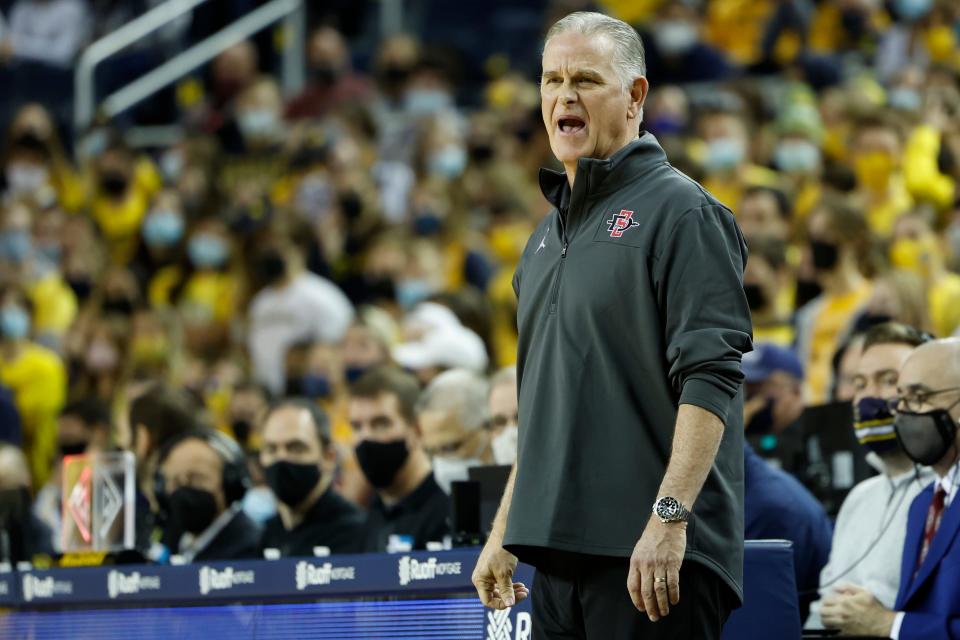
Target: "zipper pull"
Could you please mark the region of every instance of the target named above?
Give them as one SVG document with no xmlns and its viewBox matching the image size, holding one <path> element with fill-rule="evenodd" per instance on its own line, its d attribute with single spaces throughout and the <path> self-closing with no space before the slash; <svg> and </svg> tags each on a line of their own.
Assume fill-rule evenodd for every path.
<svg viewBox="0 0 960 640">
<path fill-rule="evenodd" d="M 567 246 L 565 243 L 562 248 L 561 257 L 561 258 L 565 258 L 567 251 Z"/>
</svg>

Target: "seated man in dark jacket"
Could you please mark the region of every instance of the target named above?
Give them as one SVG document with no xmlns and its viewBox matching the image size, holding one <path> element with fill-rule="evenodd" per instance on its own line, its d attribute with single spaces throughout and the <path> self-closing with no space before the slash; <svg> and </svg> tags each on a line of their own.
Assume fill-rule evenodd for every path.
<svg viewBox="0 0 960 640">
<path fill-rule="evenodd" d="M 235 442 L 223 434 L 209 429 L 195 429 L 175 438 L 161 452 L 158 500 L 168 513 L 163 539 L 171 554 L 179 554 L 186 562 L 254 558 L 259 556 L 261 530 L 241 511 L 241 502 L 249 482 L 242 450 Z"/>
<path fill-rule="evenodd" d="M 267 482 L 278 501 L 278 514 L 266 523 L 262 544 L 263 548 L 277 548 L 283 556 L 311 556 L 315 546 L 327 547 L 331 553 L 360 552 L 360 535 L 365 515 L 361 510 L 334 491 L 331 485 L 336 466 L 336 452 L 332 443 L 330 425 L 326 415 L 314 402 L 298 399 L 286 399 L 272 406 L 266 416 L 263 427 L 260 460 L 265 472 Z"/>
<path fill-rule="evenodd" d="M 363 473 L 376 491 L 366 523 L 364 550 L 369 552 L 425 549 L 428 542 L 439 542 L 450 533 L 449 524 L 450 500 L 437 483 L 428 457 L 424 450 L 415 414 L 420 389 L 414 377 L 398 369 L 381 367 L 365 374 L 352 386 L 348 412 L 354 435 L 356 456 Z"/>
</svg>

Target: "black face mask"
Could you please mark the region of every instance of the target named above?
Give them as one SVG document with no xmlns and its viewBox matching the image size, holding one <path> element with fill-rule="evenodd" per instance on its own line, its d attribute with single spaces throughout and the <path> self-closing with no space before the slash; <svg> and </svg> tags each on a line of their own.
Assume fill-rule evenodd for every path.
<svg viewBox="0 0 960 640">
<path fill-rule="evenodd" d="M 405 82 L 409 78 L 411 71 L 407 66 L 395 66 L 391 65 L 386 67 L 381 71 L 380 76 L 383 83 L 389 88 L 397 88 Z"/>
<path fill-rule="evenodd" d="M 277 461 L 264 469 L 266 481 L 278 500 L 291 507 L 295 507 L 301 504 L 320 481 L 321 473 L 317 464 L 303 464 L 286 461 Z"/>
<path fill-rule="evenodd" d="M 819 296 L 822 292 L 822 288 L 816 281 L 798 280 L 797 282 L 795 298 L 795 307 L 799 309 L 803 305 Z"/>
<path fill-rule="evenodd" d="M 231 425 L 234 437 L 241 445 L 246 444 L 252 430 L 252 425 L 250 421 L 245 419 L 237 419 L 232 421 Z"/>
<path fill-rule="evenodd" d="M 85 453 L 88 446 L 88 442 L 80 441 L 81 442 L 67 443 L 60 443 L 58 446 L 61 456 L 79 455 Z"/>
<path fill-rule="evenodd" d="M 210 492 L 190 487 L 181 487 L 170 494 L 168 501 L 171 525 L 182 531 L 198 534 L 206 530 L 218 515 L 218 510 L 215 496 Z"/>
<path fill-rule="evenodd" d="M 839 250 L 836 244 L 811 239 L 810 243 L 813 265 L 815 269 L 823 271 L 829 271 L 835 268 L 839 260 Z"/>
<path fill-rule="evenodd" d="M 352 384 L 361 378 L 369 369 L 369 367 L 357 366 L 347 366 L 344 370 L 345 379 L 348 384 Z"/>
<path fill-rule="evenodd" d="M 744 290 L 750 311 L 758 311 L 764 309 L 768 303 L 766 295 L 764 291 L 759 285 L 751 284 L 744 284 Z"/>
<path fill-rule="evenodd" d="M 929 466 L 938 462 L 946 456 L 951 447 L 955 446 L 955 441 L 958 425 L 946 409 L 939 409 L 926 413 L 917 413 L 906 411 L 898 412 L 893 423 L 899 444 L 908 457 L 916 463 Z"/>
<path fill-rule="evenodd" d="M 121 174 L 113 173 L 106 173 L 101 176 L 100 181 L 100 188 L 107 194 L 114 197 L 122 195 L 127 191 L 128 179 Z"/>
<path fill-rule="evenodd" d="M 409 456 L 409 452 L 405 439 L 401 439 L 383 443 L 367 440 L 362 441 L 355 449 L 358 462 L 364 474 L 370 483 L 376 488 L 385 488 L 393 482 L 398 472 Z"/>
<path fill-rule="evenodd" d="M 319 85 L 325 87 L 329 87 L 336 83 L 340 76 L 340 70 L 334 66 L 328 65 L 320 65 L 310 69 L 311 76 L 314 82 Z"/>
<path fill-rule="evenodd" d="M 111 298 L 105 298 L 101 306 L 102 310 L 105 314 L 115 314 L 127 316 L 133 314 L 134 306 L 130 299 L 123 297 L 113 297 Z"/>
<path fill-rule="evenodd" d="M 272 249 L 263 252 L 258 258 L 255 267 L 258 276 L 264 284 L 272 284 L 283 278 L 286 272 L 286 263 L 282 254 L 278 251 Z"/>
<path fill-rule="evenodd" d="M 469 156 L 472 161 L 478 163 L 483 163 L 488 161 L 493 158 L 494 153 L 494 149 L 492 145 L 488 143 L 476 143 L 469 146 L 468 149 Z"/>
<path fill-rule="evenodd" d="M 88 279 L 68 279 L 68 284 L 76 296 L 79 302 L 83 302 L 88 299 L 92 291 L 92 282 Z"/>
<path fill-rule="evenodd" d="M 773 427 L 773 415 L 774 401 L 768 398 L 763 408 L 753 415 L 746 427 L 746 433 L 749 435 L 765 435 L 771 432 Z"/>
</svg>

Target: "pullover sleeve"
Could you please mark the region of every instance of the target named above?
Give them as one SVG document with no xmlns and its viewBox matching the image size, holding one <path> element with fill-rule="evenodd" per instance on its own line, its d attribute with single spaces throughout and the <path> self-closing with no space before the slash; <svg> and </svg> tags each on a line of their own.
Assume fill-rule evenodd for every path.
<svg viewBox="0 0 960 640">
<path fill-rule="evenodd" d="M 726 423 L 729 406 L 743 380 L 740 363 L 742 354 L 752 350 L 750 313 L 742 285 L 747 256 L 746 244 L 731 214 L 720 205 L 706 205 L 684 212 L 667 234 L 653 265 L 671 385 L 679 396 L 679 403 L 695 405 L 713 413 Z"/>
</svg>

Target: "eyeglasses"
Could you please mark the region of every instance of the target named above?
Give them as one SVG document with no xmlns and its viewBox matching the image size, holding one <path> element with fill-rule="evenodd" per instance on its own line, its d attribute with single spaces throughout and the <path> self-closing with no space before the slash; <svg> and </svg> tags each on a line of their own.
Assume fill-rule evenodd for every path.
<svg viewBox="0 0 960 640">
<path fill-rule="evenodd" d="M 902 407 L 911 412 L 918 412 L 932 397 L 947 393 L 960 391 L 960 387 L 954 387 L 945 389 L 930 391 L 916 391 L 903 396 L 893 398 L 888 401 L 888 406 L 891 411 L 896 412 Z"/>
<path fill-rule="evenodd" d="M 514 413 L 513 415 L 499 414 L 493 416 L 488 422 L 488 426 L 491 428 L 497 428 L 497 429 L 505 427 L 512 422 L 514 424 L 518 424 L 518 414 Z"/>
</svg>

